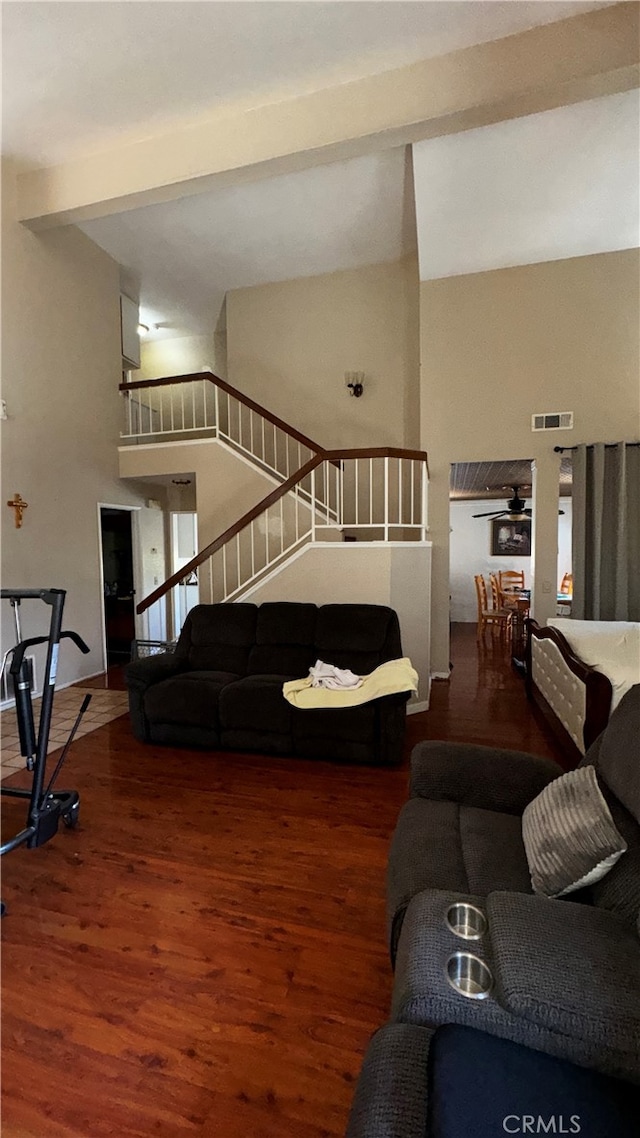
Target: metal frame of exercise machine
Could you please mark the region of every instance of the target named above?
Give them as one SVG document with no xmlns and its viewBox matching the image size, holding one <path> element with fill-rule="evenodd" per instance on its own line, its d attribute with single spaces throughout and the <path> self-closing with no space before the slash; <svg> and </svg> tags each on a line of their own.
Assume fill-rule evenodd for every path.
<svg viewBox="0 0 640 1138">
<path fill-rule="evenodd" d="M 58 589 L 1 589 L 0 599 L 9 601 L 13 609 L 16 638 L 16 645 L 6 652 L 2 665 L 3 673 L 8 657 L 12 656 L 9 673 L 14 683 L 16 713 L 22 754 L 33 776 L 31 790 L 0 786 L 0 795 L 28 800 L 26 826 L 20 832 L 0 844 L 0 857 L 25 843 L 29 849 L 41 846 L 56 835 L 61 817 L 66 826 L 73 827 L 78 823 L 80 799 L 78 792 L 53 789 L 69 747 L 92 697 L 86 694 L 72 729 L 51 777 L 45 788 L 46 764 L 60 642 L 64 638 L 70 638 L 84 654 L 90 649 L 76 632 L 62 631 L 62 620 L 66 591 Z M 51 608 L 49 635 L 21 639 L 20 602 L 31 599 L 41 600 Z M 28 663 L 25 653 L 30 646 L 47 643 L 47 650 L 38 730 L 36 736 Z"/>
</svg>

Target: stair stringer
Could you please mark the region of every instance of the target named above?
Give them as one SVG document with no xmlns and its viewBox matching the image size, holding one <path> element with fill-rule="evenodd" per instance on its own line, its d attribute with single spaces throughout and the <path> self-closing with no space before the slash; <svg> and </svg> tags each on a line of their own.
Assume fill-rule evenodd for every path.
<svg viewBox="0 0 640 1138">
<path fill-rule="evenodd" d="M 259 502 L 283 481 L 219 438 L 207 438 L 144 444 L 135 447 L 127 446 L 119 447 L 119 474 L 121 478 L 168 479 L 173 475 L 193 475 L 195 479 L 199 545 L 203 547 L 231 525 L 240 516 Z M 301 493 L 302 504 L 311 512 L 310 498 Z M 323 520 L 317 512 L 316 521 Z"/>
</svg>

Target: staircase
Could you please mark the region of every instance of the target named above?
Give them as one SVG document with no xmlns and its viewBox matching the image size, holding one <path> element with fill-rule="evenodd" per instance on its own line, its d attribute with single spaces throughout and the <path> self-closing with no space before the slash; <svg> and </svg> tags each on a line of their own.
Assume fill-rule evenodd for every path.
<svg viewBox="0 0 640 1138">
<path fill-rule="evenodd" d="M 136 606 L 139 615 L 155 605 L 166 605 L 167 627 L 171 627 L 170 615 L 176 604 L 176 592 L 193 573 L 197 575 L 199 603 L 237 601 L 272 579 L 305 550 L 334 543 L 364 542 L 386 545 L 426 542 L 427 528 L 427 457 L 425 452 L 390 448 L 327 451 L 213 374 L 206 372 L 122 385 L 125 421 L 121 437 L 124 446 L 212 437 L 276 481 L 277 487 Z"/>
<path fill-rule="evenodd" d="M 208 438 L 215 439 L 237 454 L 249 460 L 254 467 L 283 482 L 314 456 L 322 451 L 322 447 L 211 372 L 200 373 L 122 384 L 120 388 L 124 403 L 124 423 L 120 438 L 124 446 Z"/>
</svg>

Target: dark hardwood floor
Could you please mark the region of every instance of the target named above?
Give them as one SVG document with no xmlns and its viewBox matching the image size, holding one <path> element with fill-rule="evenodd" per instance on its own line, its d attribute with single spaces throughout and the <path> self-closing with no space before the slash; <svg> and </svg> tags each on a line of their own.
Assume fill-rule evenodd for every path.
<svg viewBox="0 0 640 1138">
<path fill-rule="evenodd" d="M 60 833 L 42 849 L 13 851 L 3 862 L 3 1004 L 3 1138 L 65 1138 L 218 1136 L 222 1138 L 317 1138 L 342 1135 L 367 1039 L 388 1017 L 391 975 L 384 942 L 384 877 L 388 845 L 398 811 L 406 796 L 407 769 L 385 770 L 244 755 L 192 753 L 137 744 L 124 716 L 73 744 L 62 782 L 82 792 L 80 827 Z M 426 737 L 487 742 L 558 756 L 553 743 L 534 719 L 521 682 L 497 646 L 477 657 L 474 627 L 454 630 L 452 681 L 434 684 L 432 711 L 409 718 L 408 745 Z M 5 799 L 3 817 L 7 834 L 23 825 L 24 811 Z M 27 785 L 22 771 L 9 783 Z"/>
<path fill-rule="evenodd" d="M 564 755 L 539 712 L 528 703 L 524 690 L 524 679 L 511 667 L 509 653 L 498 637 L 487 632 L 484 642 L 476 643 L 476 624 L 453 624 L 452 629 L 452 661 L 454 665 L 449 681 L 436 681 L 432 686 L 430 711 L 409 718 L 409 742 L 430 738 L 499 746 L 547 756 L 565 765 Z"/>
</svg>

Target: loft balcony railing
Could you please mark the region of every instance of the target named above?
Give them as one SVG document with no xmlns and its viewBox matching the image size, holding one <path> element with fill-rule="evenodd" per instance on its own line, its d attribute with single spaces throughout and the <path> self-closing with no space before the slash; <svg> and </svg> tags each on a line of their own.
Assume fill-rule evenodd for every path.
<svg viewBox="0 0 640 1138">
<path fill-rule="evenodd" d="M 299 470 L 136 606 L 139 614 L 158 604 L 168 606 L 165 616 L 185 611 L 177 595 L 187 579 L 198 578 L 197 603 L 233 602 L 288 561 L 291 556 L 311 542 L 336 540 L 395 541 L 426 540 L 428 472 L 426 452 L 377 447 L 371 450 L 328 451 L 314 456 Z"/>
<path fill-rule="evenodd" d="M 121 437 L 123 445 L 135 445 L 211 437 L 219 440 L 280 481 L 287 479 L 323 449 L 320 445 L 220 378 L 209 371 L 191 374 L 122 384 L 120 390 L 122 394 L 124 419 Z"/>
</svg>

